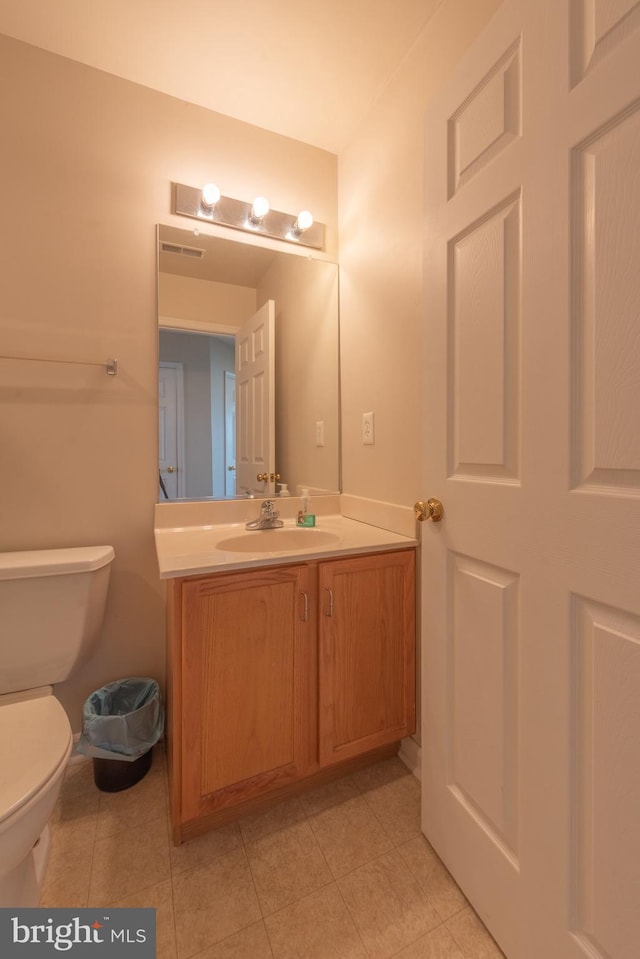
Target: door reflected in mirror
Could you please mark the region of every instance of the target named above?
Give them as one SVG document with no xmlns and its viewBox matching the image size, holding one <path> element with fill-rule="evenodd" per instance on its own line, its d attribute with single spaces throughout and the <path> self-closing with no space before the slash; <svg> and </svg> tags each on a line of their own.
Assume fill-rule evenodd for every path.
<svg viewBox="0 0 640 959">
<path fill-rule="evenodd" d="M 160 328 L 159 333 L 159 468 L 163 486 L 162 499 L 235 496 L 235 340 L 233 336 L 200 333 Z"/>
<path fill-rule="evenodd" d="M 158 226 L 159 373 L 159 500 L 222 498 L 247 495 L 274 496 L 284 483 L 292 494 L 307 486 L 313 494 L 339 491 L 338 265 L 304 254 L 287 253 L 232 240 L 199 235 L 172 227 Z"/>
</svg>

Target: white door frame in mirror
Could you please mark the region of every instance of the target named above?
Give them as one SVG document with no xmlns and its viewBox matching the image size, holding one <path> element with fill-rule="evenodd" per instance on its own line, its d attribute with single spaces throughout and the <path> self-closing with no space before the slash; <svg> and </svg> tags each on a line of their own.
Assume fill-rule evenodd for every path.
<svg viewBox="0 0 640 959">
<path fill-rule="evenodd" d="M 184 449 L 184 391 L 183 366 L 180 362 L 160 361 L 159 366 L 159 474 L 161 499 L 181 498 L 185 496 L 186 472 L 186 465 Z"/>
<path fill-rule="evenodd" d="M 236 496 L 236 409 L 236 374 L 225 370 L 224 379 L 224 404 L 225 458 L 224 462 L 225 472 L 225 496 L 230 497 Z"/>
</svg>

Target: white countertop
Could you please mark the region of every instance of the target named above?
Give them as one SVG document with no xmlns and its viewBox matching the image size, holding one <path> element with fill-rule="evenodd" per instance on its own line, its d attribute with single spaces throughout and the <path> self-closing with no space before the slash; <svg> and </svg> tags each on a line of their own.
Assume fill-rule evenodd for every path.
<svg viewBox="0 0 640 959">
<path fill-rule="evenodd" d="M 327 544 L 311 543 L 311 536 L 305 536 L 305 547 L 298 549 L 287 543 L 287 549 L 265 550 L 260 538 L 266 531 L 245 531 L 245 523 L 155 528 L 156 549 L 161 579 L 252 568 L 261 566 L 314 560 L 395 549 L 416 548 L 418 540 L 339 515 L 318 515 L 314 529 L 306 528 L 303 532 L 313 534 L 313 529 L 333 534 L 337 539 Z M 240 536 L 250 538 L 248 550 L 235 552 L 219 547 L 221 542 Z M 285 521 L 284 531 L 296 529 L 294 520 Z"/>
</svg>

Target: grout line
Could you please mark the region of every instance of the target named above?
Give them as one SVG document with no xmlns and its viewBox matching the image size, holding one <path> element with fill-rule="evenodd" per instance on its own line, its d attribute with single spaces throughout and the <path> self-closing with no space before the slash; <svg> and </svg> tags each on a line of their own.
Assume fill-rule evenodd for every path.
<svg viewBox="0 0 640 959">
<path fill-rule="evenodd" d="M 426 937 L 430 937 L 434 932 L 443 928 L 444 927 L 447 932 L 449 932 L 444 922 L 440 921 L 433 927 L 426 932 L 421 934 L 414 940 L 402 946 L 399 950 L 387 958 L 389 959 L 393 959 L 401 954 L 404 950 L 409 948 L 414 945 L 422 939 Z M 466 957 L 460 949 L 463 959 L 477 959 L 477 957 Z M 455 945 L 459 948 L 452 936 Z"/>
<path fill-rule="evenodd" d="M 385 836 L 389 841 L 394 849 L 397 848 L 391 836 L 378 816 L 370 802 L 368 801 L 367 794 L 363 792 L 363 796 L 368 810 L 373 817 L 375 821 L 381 829 Z"/>
<path fill-rule="evenodd" d="M 169 766 L 166 745 L 162 738 L 162 748 L 164 771 L 164 783 L 165 815 L 168 849 L 169 875 L 168 879 L 169 881 L 172 916 L 173 939 L 174 945 L 174 954 L 177 959 L 178 955 L 178 943 L 177 914 L 175 898 L 174 881 L 174 876 L 171 853 L 173 844 L 172 816 L 170 799 Z M 157 910 L 156 913 L 156 952 L 160 944 L 158 940 L 157 917 Z"/>
<path fill-rule="evenodd" d="M 455 944 L 458 949 L 465 959 L 473 959 L 473 957 L 469 957 L 467 951 L 460 942 L 459 942 L 452 929 L 449 928 L 448 923 L 451 920 L 447 920 L 444 924 L 448 932 Z M 456 915 L 460 915 L 457 912 Z"/>
<path fill-rule="evenodd" d="M 343 779 L 350 781 L 354 785 L 356 793 L 352 798 L 364 797 L 365 801 L 364 807 L 378 825 L 391 844 L 391 849 L 367 859 L 340 876 L 335 876 L 327 858 L 315 832 L 313 824 L 314 819 L 324 811 L 340 807 L 346 800 L 340 800 L 317 812 L 307 813 L 303 804 L 297 798 L 297 803 L 301 816 L 291 823 L 287 823 L 255 839 L 246 840 L 239 820 L 237 824 L 240 840 L 239 849 L 243 849 L 253 885 L 254 892 L 258 904 L 262 922 L 272 956 L 273 956 L 273 948 L 265 922 L 265 915 L 259 895 L 256 881 L 248 854 L 248 847 L 264 838 L 274 835 L 300 822 L 307 822 L 314 840 L 315 846 L 319 849 L 331 879 L 321 885 L 311 892 L 282 907 L 283 910 L 326 888 L 332 884 L 335 884 L 352 926 L 355 930 L 364 952 L 368 957 L 370 954 L 365 945 L 361 935 L 340 888 L 339 881 L 357 870 L 398 849 L 412 838 L 408 839 L 404 838 L 401 842 L 396 843 L 387 831 L 368 800 L 367 795 L 372 789 L 380 788 L 376 786 L 363 789 L 353 775 L 349 775 Z M 173 927 L 176 945 L 176 956 L 178 947 L 177 928 L 177 915 L 174 891 L 174 883 L 176 876 L 206 867 L 220 857 L 216 855 L 211 859 L 174 875 L 171 863 L 171 851 L 172 837 L 169 806 L 168 771 L 165 763 L 162 785 L 164 792 L 165 819 L 169 852 L 169 873 L 168 878 L 171 883 L 171 904 L 173 912 Z M 94 870 L 96 851 L 96 844 L 98 840 L 98 826 L 99 818 L 107 802 L 105 797 L 99 790 L 98 810 L 94 817 L 94 830 L 91 848 L 91 859 L 86 899 L 88 903 L 91 892 L 94 875 Z M 166 880 L 158 880 L 158 881 L 142 887 L 129 895 L 136 895 Z M 405 862 L 405 866 L 417 885 L 422 889 L 415 876 Z M 439 922 L 435 929 L 442 925 L 447 925 L 440 918 L 435 909 Z M 112 902 L 116 902 L 128 897 L 119 896 Z M 277 910 L 269 915 L 275 915 L 282 910 Z M 467 906 L 462 906 L 459 912 L 463 911 Z M 425 896 L 430 900 L 426 891 Z M 379 786 L 385 786 L 384 782 Z M 249 922 L 249 926 L 255 924 Z M 116 836 L 117 832 L 111 835 Z"/>
<path fill-rule="evenodd" d="M 113 908 L 116 904 L 124 899 L 128 899 L 137 896 L 154 887 L 171 881 L 171 877 L 169 876 L 163 879 L 159 879 L 149 884 L 137 888 L 133 891 L 124 896 L 120 895 L 115 898 L 106 901 L 95 906 L 96 909 L 105 908 Z"/>
<path fill-rule="evenodd" d="M 98 809 L 94 819 L 94 832 L 91 853 L 91 857 L 88 886 L 86 893 L 86 903 L 89 907 L 93 877 L 95 856 L 95 851 L 97 839 L 98 824 L 102 800 L 102 793 L 99 794 Z"/>
<path fill-rule="evenodd" d="M 414 940 L 401 946 L 399 950 L 388 957 L 388 959 L 393 959 L 394 956 L 398 956 L 405 949 L 419 941 L 422 937 L 430 935 L 436 930 L 446 926 L 446 922 L 442 919 L 433 904 L 431 899 L 418 881 L 402 858 L 400 857 L 402 863 L 420 891 L 425 897 L 429 905 L 438 921 L 432 928 L 421 934 Z M 344 878 L 361 868 L 374 862 L 390 854 L 390 852 L 398 852 L 394 846 L 394 849 L 381 854 L 368 862 L 362 864 L 340 878 Z M 351 915 L 348 904 L 345 899 L 340 888 L 338 881 L 335 880 L 350 917 Z M 351 919 L 359 934 L 359 930 L 352 916 Z M 363 941 L 363 947 L 368 956 L 371 954 L 366 950 L 366 946 Z M 475 959 L 475 957 L 467 957 L 465 954 L 465 959 Z M 399 851 L 397 856 L 400 856 Z M 459 947 L 461 952 L 461 947 Z"/>
<path fill-rule="evenodd" d="M 176 915 L 176 908 L 174 890 L 173 876 L 171 873 L 169 879 L 171 894 L 172 922 L 174 943 L 175 943 L 175 955 L 178 956 L 178 937 Z M 158 947 L 157 914 L 156 910 L 156 952 Z"/>
<path fill-rule="evenodd" d="M 244 846 L 246 847 L 266 837 L 277 833 L 289 828 L 302 820 L 298 818 L 294 821 L 286 823 L 260 836 L 256 839 L 245 839 L 241 824 L 243 820 L 250 818 L 258 818 L 262 815 L 266 815 L 278 808 L 278 803 L 262 813 L 258 813 L 251 817 L 246 816 L 237 821 L 240 829 L 241 838 Z M 298 798 L 296 797 L 290 797 L 281 801 L 282 803 L 296 801 L 304 819 L 308 818 Z"/>
<path fill-rule="evenodd" d="M 320 844 L 317 836 L 313 827 L 312 817 L 307 814 L 301 804 L 303 812 L 305 816 L 305 821 L 309 828 L 310 832 L 326 866 L 329 874 L 335 883 L 335 878 L 333 871 L 321 845 Z"/>
<path fill-rule="evenodd" d="M 273 949 L 273 945 L 270 937 L 268 928 L 263 917 L 262 921 L 267 941 L 272 959 L 275 959 L 275 955 Z"/>
<path fill-rule="evenodd" d="M 352 925 L 357 935 L 366 956 L 370 958 L 371 954 L 367 948 L 359 928 L 344 896 L 337 880 L 335 880 L 336 887 L 341 898 L 347 914 Z"/>
<path fill-rule="evenodd" d="M 243 848 L 243 852 L 249 869 L 249 873 L 253 884 L 254 892 L 259 909 L 262 921 L 264 924 L 265 915 L 264 911 L 258 890 L 257 884 L 252 867 L 250 857 L 248 856 L 246 844 Z"/>
<path fill-rule="evenodd" d="M 277 913 L 303 900 L 335 882 L 335 878 L 309 821 L 305 814 L 304 820 L 298 820 L 287 827 L 283 827 L 282 832 L 286 828 L 291 828 L 304 822 L 308 829 L 316 848 L 320 854 L 327 869 L 328 874 L 330 878 L 312 890 L 302 895 L 272 912 L 265 914 L 261 902 L 251 864 L 251 859 L 247 856 L 258 900 L 261 910 L 264 919 Z M 254 845 L 262 840 L 258 839 L 248 845 Z M 260 838 L 267 838 L 278 833 L 271 833 L 266 836 Z"/>
</svg>

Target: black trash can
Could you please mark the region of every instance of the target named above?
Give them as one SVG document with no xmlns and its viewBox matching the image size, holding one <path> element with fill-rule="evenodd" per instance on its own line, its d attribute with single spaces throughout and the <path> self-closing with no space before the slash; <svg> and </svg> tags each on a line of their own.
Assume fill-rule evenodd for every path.
<svg viewBox="0 0 640 959">
<path fill-rule="evenodd" d="M 78 751 L 92 757 L 95 786 L 103 792 L 116 792 L 129 788 L 141 780 L 151 768 L 153 747 L 162 735 L 164 728 L 164 712 L 158 682 L 147 677 L 133 677 L 113 682 L 93 692 L 85 702 L 83 712 L 83 734 L 78 745 Z"/>
<path fill-rule="evenodd" d="M 151 768 L 153 747 L 133 762 L 126 762 L 119 759 L 114 760 L 97 758 L 92 758 L 94 781 L 96 787 L 102 791 L 109 792 L 117 792 L 128 788 L 139 782 Z"/>
</svg>

